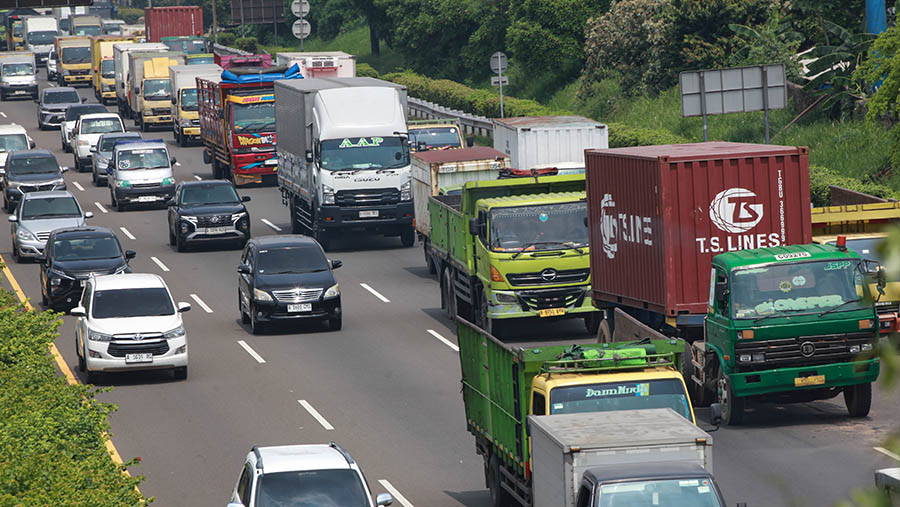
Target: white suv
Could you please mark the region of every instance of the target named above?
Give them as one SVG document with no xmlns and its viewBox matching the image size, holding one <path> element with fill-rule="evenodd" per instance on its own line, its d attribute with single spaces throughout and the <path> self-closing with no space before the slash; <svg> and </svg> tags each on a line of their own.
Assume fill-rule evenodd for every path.
<svg viewBox="0 0 900 507">
<path fill-rule="evenodd" d="M 118 114 L 114 113 L 95 113 L 82 115 L 76 122 L 73 132 L 73 138 L 72 142 L 74 155 L 75 170 L 80 173 L 91 167 L 92 154 L 101 135 L 107 133 L 120 133 L 125 132 L 124 126 Z"/>
<path fill-rule="evenodd" d="M 188 351 L 181 313 L 191 310 L 189 303 L 175 303 L 164 280 L 156 274 L 114 274 L 92 277 L 87 280 L 79 306 L 71 310 L 71 314 L 78 317 L 76 328 L 76 348 L 79 370 L 87 373 L 87 383 L 94 383 L 96 372 L 108 372 L 155 369 L 174 369 L 175 379 L 187 379 Z"/>
<path fill-rule="evenodd" d="M 361 470 L 349 453 L 332 441 L 329 445 L 318 444 L 263 447 L 254 446 L 248 454 L 234 490 L 228 507 L 260 507 L 276 505 L 315 505 L 319 507 L 371 507 L 392 505 L 393 499 L 390 494 L 384 493 L 378 495 L 374 504 L 366 481 Z"/>
</svg>

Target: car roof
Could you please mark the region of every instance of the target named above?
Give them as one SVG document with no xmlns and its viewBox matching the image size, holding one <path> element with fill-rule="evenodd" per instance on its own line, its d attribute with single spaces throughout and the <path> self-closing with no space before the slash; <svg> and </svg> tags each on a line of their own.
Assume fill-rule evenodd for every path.
<svg viewBox="0 0 900 507">
<path fill-rule="evenodd" d="M 10 153 L 9 156 L 11 158 L 54 158 L 55 161 L 55 157 L 49 150 L 43 149 L 31 149 L 27 150 L 18 150 Z"/>
<path fill-rule="evenodd" d="M 76 89 L 72 87 L 50 87 L 48 88 L 44 88 L 41 93 L 49 93 L 66 92 L 70 91 L 78 93 Z"/>
<path fill-rule="evenodd" d="M 165 141 L 143 140 L 133 142 L 119 142 L 114 146 L 114 150 L 131 149 L 137 149 L 144 148 L 148 149 L 157 148 L 166 148 Z"/>
<path fill-rule="evenodd" d="M 165 282 L 159 275 L 146 273 L 121 273 L 123 274 L 104 275 L 94 277 L 94 290 L 101 290 L 133 289 L 150 288 L 167 288 Z"/>
<path fill-rule="evenodd" d="M 621 465 L 592 468 L 585 471 L 583 475 L 594 483 L 601 482 L 631 480 L 653 480 L 658 479 L 712 477 L 710 473 L 697 464 L 691 463 L 665 462 L 667 463 L 644 463 L 633 465 Z"/>
<path fill-rule="evenodd" d="M 88 114 L 86 113 L 79 113 L 79 111 L 88 111 L 92 109 L 96 110 L 100 108 L 107 112 L 105 106 L 98 104 L 86 104 L 74 103 L 67 107 L 67 115 L 70 111 L 74 114 Z"/>
<path fill-rule="evenodd" d="M 203 180 L 199 181 L 185 181 L 181 183 L 184 188 L 196 186 L 222 185 L 232 185 L 231 181 L 225 180 Z"/>
<path fill-rule="evenodd" d="M 57 229 L 51 232 L 51 237 L 58 238 L 62 236 L 79 238 L 90 237 L 116 237 L 114 232 L 106 227 L 94 226 L 82 226 L 80 227 L 73 227 Z"/>
<path fill-rule="evenodd" d="M 119 115 L 116 113 L 107 112 L 105 113 L 92 113 L 81 115 L 80 119 L 85 120 L 83 119 L 106 118 L 119 118 Z"/>
<path fill-rule="evenodd" d="M 302 445 L 291 445 L 264 447 L 256 447 L 259 456 L 262 460 L 262 470 L 264 474 L 293 471 L 340 469 L 351 469 L 354 462 L 337 448 L 327 444 L 306 444 Z"/>
<path fill-rule="evenodd" d="M 28 134 L 25 128 L 18 124 L 13 123 L 9 124 L 0 125 L 0 135 L 7 134 Z"/>
<path fill-rule="evenodd" d="M 291 234 L 289 235 L 270 235 L 251 238 L 251 242 L 256 244 L 261 248 L 291 247 L 317 245 L 318 243 L 312 238 L 308 236 Z"/>
<path fill-rule="evenodd" d="M 46 191 L 28 192 L 22 195 L 22 200 L 29 200 L 43 198 L 59 198 L 70 197 L 74 198 L 74 196 L 71 192 L 64 190 L 54 190 L 50 191 Z"/>
</svg>

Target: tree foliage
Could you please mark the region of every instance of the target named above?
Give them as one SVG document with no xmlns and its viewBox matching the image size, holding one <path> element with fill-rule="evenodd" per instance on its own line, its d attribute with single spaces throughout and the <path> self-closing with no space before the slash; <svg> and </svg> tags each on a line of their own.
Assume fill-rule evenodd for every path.
<svg viewBox="0 0 900 507">
<path fill-rule="evenodd" d="M 786 17 L 777 9 L 773 8 L 767 21 L 761 25 L 751 26 L 732 24 L 728 26 L 738 37 L 739 45 L 729 60 L 730 66 L 757 65 L 779 63 L 784 65 L 787 79 L 793 82 L 799 81 L 800 66 L 797 54 L 802 40 L 802 35 L 793 30 Z"/>
</svg>

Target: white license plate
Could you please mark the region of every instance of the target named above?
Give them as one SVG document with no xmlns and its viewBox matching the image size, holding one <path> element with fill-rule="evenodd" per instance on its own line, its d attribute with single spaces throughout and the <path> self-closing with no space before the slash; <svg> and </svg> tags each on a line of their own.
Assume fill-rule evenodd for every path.
<svg viewBox="0 0 900 507">
<path fill-rule="evenodd" d="M 137 202 L 154 202 L 158 199 L 157 198 L 156 196 L 139 196 L 137 200 Z"/>
<path fill-rule="evenodd" d="M 136 353 L 134 354 L 126 354 L 125 359 L 126 363 L 152 363 L 153 359 L 152 353 Z"/>
<path fill-rule="evenodd" d="M 371 218 L 378 217 L 379 215 L 379 210 L 365 210 L 359 212 L 359 217 L 362 218 Z"/>
<path fill-rule="evenodd" d="M 277 159 L 268 159 L 264 164 L 264 165 L 271 166 L 277 166 L 278 162 Z"/>
<path fill-rule="evenodd" d="M 223 227 L 216 227 L 212 228 L 207 228 L 202 231 L 206 234 L 222 234 L 227 232 L 229 228 Z"/>
<path fill-rule="evenodd" d="M 292 313 L 305 312 L 310 312 L 312 309 L 312 303 L 302 303 L 300 304 L 288 304 L 287 307 L 288 312 Z"/>
</svg>

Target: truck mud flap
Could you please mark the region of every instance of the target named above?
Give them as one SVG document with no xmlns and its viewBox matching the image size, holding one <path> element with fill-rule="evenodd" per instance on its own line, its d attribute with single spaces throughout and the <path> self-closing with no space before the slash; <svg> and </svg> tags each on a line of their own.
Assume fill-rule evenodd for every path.
<svg viewBox="0 0 900 507">
<path fill-rule="evenodd" d="M 530 485 L 522 481 L 508 470 L 507 467 L 500 465 L 501 483 L 501 487 L 510 495 L 523 506 L 528 506 L 532 504 Z"/>
</svg>

